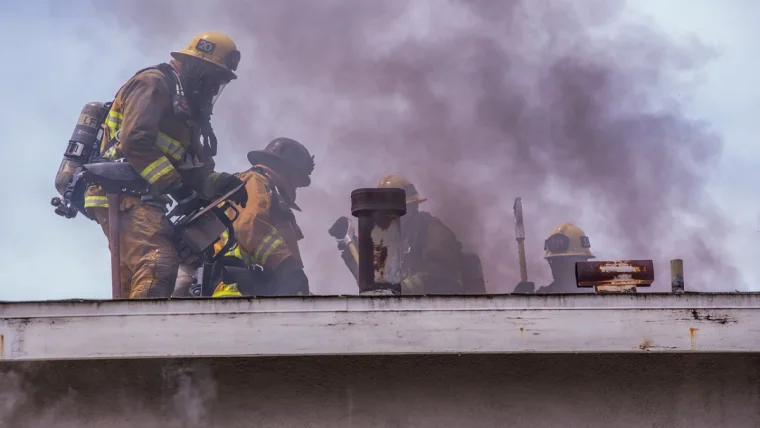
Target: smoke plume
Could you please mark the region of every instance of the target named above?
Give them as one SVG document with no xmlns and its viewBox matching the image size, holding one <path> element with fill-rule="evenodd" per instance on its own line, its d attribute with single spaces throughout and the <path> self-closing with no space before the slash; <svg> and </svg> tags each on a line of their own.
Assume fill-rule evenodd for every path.
<svg viewBox="0 0 760 428">
<path fill-rule="evenodd" d="M 217 398 L 216 391 L 217 386 L 207 362 L 168 362 L 162 369 L 162 376 L 158 379 L 142 379 L 139 372 L 122 376 L 108 370 L 88 369 L 79 374 L 77 386 L 83 388 L 81 393 L 70 386 L 65 390 L 61 390 L 61 379 L 64 375 L 59 373 L 55 380 L 48 377 L 55 371 L 45 367 L 45 363 L 14 365 L 15 368 L 3 367 L 0 373 L 0 427 L 29 428 L 46 428 L 54 426 L 65 428 L 102 427 L 116 428 L 140 426 L 146 428 L 200 428 L 210 426 L 210 413 Z M 124 385 L 124 379 L 130 379 L 130 388 L 108 387 L 108 385 Z M 161 385 L 150 385 L 157 380 Z"/>
<path fill-rule="evenodd" d="M 599 259 L 655 259 L 659 288 L 668 287 L 667 259 L 683 258 L 688 269 L 699 266 L 699 274 L 688 275 L 690 288 L 714 289 L 735 279 L 736 272 L 720 251 L 729 226 L 705 194 L 705 182 L 720 156 L 723 143 L 707 124 L 687 117 L 683 111 L 701 68 L 715 54 L 698 42 L 675 43 L 642 18 L 632 15 L 623 1 L 397 0 L 179 1 L 156 2 L 136 0 L 124 6 L 112 2 L 97 8 L 111 8 L 123 29 L 138 29 L 144 43 L 176 50 L 196 32 L 211 29 L 226 32 L 235 39 L 243 56 L 237 80 L 227 87 L 213 119 L 222 141 L 220 158 L 245 168 L 244 153 L 282 135 L 302 140 L 317 156 L 312 188 L 300 189 L 299 202 L 305 212 L 298 217 L 306 236 L 301 249 L 316 293 L 354 292 L 356 288 L 326 231 L 335 218 L 349 211 L 349 194 L 354 188 L 373 186 L 384 174 L 406 175 L 429 200 L 423 207 L 443 219 L 465 245 L 482 257 L 489 292 L 510 292 L 519 279 L 511 207 L 515 196 L 524 198 L 529 274 L 540 285 L 551 280 L 542 252 L 543 239 L 559 224 L 570 221 L 585 230 Z"/>
</svg>

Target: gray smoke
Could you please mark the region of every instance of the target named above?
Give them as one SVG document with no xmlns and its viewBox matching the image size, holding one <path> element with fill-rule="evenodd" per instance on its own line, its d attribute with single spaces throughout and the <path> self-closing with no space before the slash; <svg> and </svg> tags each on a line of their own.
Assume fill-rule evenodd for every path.
<svg viewBox="0 0 760 428">
<path fill-rule="evenodd" d="M 146 428 L 200 428 L 209 426 L 210 413 L 217 398 L 217 385 L 207 364 L 202 362 L 168 363 L 163 369 L 161 394 L 157 396 L 147 388 L 140 390 L 124 390 L 105 388 L 108 393 L 97 396 L 82 395 L 70 387 L 65 391 L 60 391 L 59 380 L 45 378 L 56 371 L 43 369 L 43 363 L 27 364 L 0 371 L 0 427 L 27 428 L 45 428 L 49 427 L 76 428 L 95 427 L 122 428 L 138 426 Z M 92 382 L 102 387 L 110 382 L 117 384 L 124 379 L 112 372 L 99 373 L 90 369 L 84 376 L 80 386 L 89 384 L 93 390 L 102 390 L 93 387 Z M 139 373 L 129 379 L 140 385 Z M 91 390 L 84 394 L 92 394 Z"/>
<path fill-rule="evenodd" d="M 225 92 L 213 121 L 221 137 L 222 158 L 245 168 L 244 153 L 279 135 L 300 139 L 317 155 L 313 186 L 299 193 L 305 239 L 302 248 L 315 291 L 322 293 L 355 291 L 350 275 L 340 261 L 326 228 L 349 209 L 349 191 L 372 185 L 389 173 L 405 174 L 430 201 L 423 206 L 442 218 L 468 247 L 481 255 L 490 292 L 511 291 L 518 279 L 511 207 L 515 196 L 524 198 L 530 275 L 540 285 L 550 279 L 542 251 L 542 241 L 559 223 L 570 222 L 584 228 L 601 259 L 655 259 L 659 287 L 668 287 L 667 259 L 684 258 L 690 288 L 715 289 L 736 279 L 736 272 L 720 250 L 729 227 L 705 194 L 705 182 L 720 156 L 723 143 L 707 124 L 687 117 L 683 110 L 701 68 L 715 53 L 696 42 L 679 46 L 645 21 L 640 23 L 627 14 L 624 1 L 447 0 L 257 1 L 219 0 L 214 2 L 134 0 L 127 5 L 107 4 L 125 29 L 139 29 L 146 43 L 173 49 L 200 30 L 213 29 L 231 34 L 244 55 L 237 79 Z"/>
</svg>

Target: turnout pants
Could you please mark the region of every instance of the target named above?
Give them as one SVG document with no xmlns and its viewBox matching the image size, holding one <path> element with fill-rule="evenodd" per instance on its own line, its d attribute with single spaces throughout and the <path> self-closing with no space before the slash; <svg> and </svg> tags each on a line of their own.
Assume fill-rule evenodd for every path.
<svg viewBox="0 0 760 428">
<path fill-rule="evenodd" d="M 141 203 L 139 197 L 128 195 L 120 195 L 120 269 L 122 297 L 137 298 L 157 298 L 170 297 L 174 289 L 180 262 L 177 252 L 172 242 L 172 227 L 163 210 L 155 206 Z M 107 204 L 88 209 L 100 225 L 109 241 L 108 208 Z"/>
</svg>

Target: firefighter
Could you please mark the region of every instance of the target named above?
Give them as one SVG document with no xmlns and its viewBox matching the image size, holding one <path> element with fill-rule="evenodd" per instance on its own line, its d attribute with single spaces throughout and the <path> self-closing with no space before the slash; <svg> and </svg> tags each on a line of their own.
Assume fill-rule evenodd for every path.
<svg viewBox="0 0 760 428">
<path fill-rule="evenodd" d="M 595 257 L 591 250 L 589 238 L 585 234 L 581 228 L 569 223 L 564 223 L 554 229 L 545 241 L 545 257 L 551 269 L 553 280 L 551 284 L 539 288 L 535 292 L 540 294 L 551 293 L 583 293 L 592 292 L 592 290 L 578 288 L 575 278 L 575 264 L 582 261 L 586 261 Z M 515 293 L 533 293 L 532 287 L 522 283 L 515 288 Z"/>
<path fill-rule="evenodd" d="M 216 139 L 210 124 L 211 111 L 223 88 L 235 78 L 240 56 L 235 44 L 227 35 L 215 32 L 206 32 L 196 35 L 186 48 L 170 53 L 173 58 L 168 64 L 162 64 L 139 71 L 119 89 L 106 119 L 101 144 L 101 154 L 105 160 L 127 162 L 143 177 L 150 194 L 121 193 L 120 198 L 120 266 L 122 295 L 132 298 L 169 297 L 174 287 L 180 261 L 172 242 L 172 228 L 166 214 L 170 196 L 176 203 L 170 215 L 185 215 L 201 207 L 200 196 L 211 199 L 226 193 L 242 182 L 231 174 L 214 172 L 213 157 L 216 153 Z M 100 186 L 93 186 L 88 189 L 85 199 L 85 207 L 109 236 L 107 200 Z M 244 203 L 248 198 L 242 188 L 232 199 Z"/>
<path fill-rule="evenodd" d="M 451 230 L 438 218 L 428 212 L 420 211 L 419 206 L 428 199 L 420 195 L 414 185 L 405 178 L 397 175 L 388 175 L 380 180 L 378 188 L 400 188 L 406 191 L 407 212 L 401 219 L 402 246 L 403 252 L 401 294 L 450 294 L 485 293 L 485 289 L 480 261 L 476 255 L 462 252 L 462 245 Z M 331 234 L 338 239 L 343 260 L 355 276 L 357 275 L 357 261 L 348 248 L 346 240 L 334 234 L 331 228 Z"/>
<path fill-rule="evenodd" d="M 314 169 L 314 158 L 301 143 L 293 139 L 280 137 L 271 141 L 264 150 L 250 151 L 247 157 L 253 168 L 235 175 L 246 184 L 248 199 L 247 207 L 241 209 L 233 228 L 237 242 L 223 260 L 242 267 L 258 266 L 264 270 L 258 278 L 264 278 L 263 282 L 255 284 L 257 295 L 310 295 L 308 279 L 305 274 L 298 243 L 304 237 L 296 221 L 293 210 L 302 211 L 295 201 L 297 188 L 308 187 L 311 183 L 311 175 Z M 229 281 L 220 281 L 211 297 L 233 297 L 242 295 L 240 284 Z M 217 252 L 226 243 L 226 238 L 216 244 Z"/>
</svg>

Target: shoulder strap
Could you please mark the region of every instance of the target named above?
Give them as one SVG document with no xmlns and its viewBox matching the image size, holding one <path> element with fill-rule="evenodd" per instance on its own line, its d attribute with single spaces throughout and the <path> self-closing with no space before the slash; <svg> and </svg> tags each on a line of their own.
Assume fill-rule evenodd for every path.
<svg viewBox="0 0 760 428">
<path fill-rule="evenodd" d="M 138 75 L 146 71 L 154 69 L 161 71 L 167 83 L 172 99 L 177 93 L 182 91 L 181 85 L 176 75 L 170 65 L 166 63 L 161 63 L 156 65 L 144 68 L 136 72 L 133 77 Z M 114 137 L 101 149 L 101 154 L 105 153 L 113 147 L 117 141 Z M 122 85 L 114 96 L 114 101 L 123 88 L 126 83 Z M 110 111 L 110 106 L 109 109 L 106 113 L 101 124 L 105 121 Z M 112 102 L 108 104 L 114 103 Z"/>
<path fill-rule="evenodd" d="M 274 181 L 264 169 L 258 166 L 253 166 L 251 170 L 262 175 L 266 178 L 272 197 L 272 201 L 271 205 L 273 209 L 280 211 L 280 213 L 288 217 L 295 223 L 295 216 L 291 207 L 281 195 L 278 187 Z"/>
<path fill-rule="evenodd" d="M 134 77 L 146 71 L 155 69 L 160 71 L 163 75 L 166 81 L 172 96 L 177 93 L 182 93 L 181 85 L 176 75 L 170 65 L 166 63 L 161 63 L 153 66 L 146 67 L 137 71 L 132 77 Z M 122 85 L 114 96 L 114 100 L 118 95 L 118 93 L 123 89 L 124 85 Z"/>
<path fill-rule="evenodd" d="M 185 93 L 178 75 L 170 65 L 166 63 L 160 63 L 160 64 L 140 70 L 137 74 L 149 69 L 157 69 L 162 72 L 169 86 L 173 104 L 179 102 L 186 103 Z M 210 117 L 205 117 L 201 118 L 196 118 L 200 125 L 200 130 L 203 137 L 203 148 L 207 155 L 213 158 L 217 155 L 218 142 L 210 122 Z M 183 112 L 188 107 L 183 107 Z M 174 113 L 177 114 L 177 109 Z"/>
<path fill-rule="evenodd" d="M 177 94 L 184 95 L 184 92 L 180 81 L 178 77 L 171 66 L 167 63 L 161 63 L 157 65 L 149 68 L 157 69 L 162 72 L 167 82 L 172 98 Z"/>
</svg>

